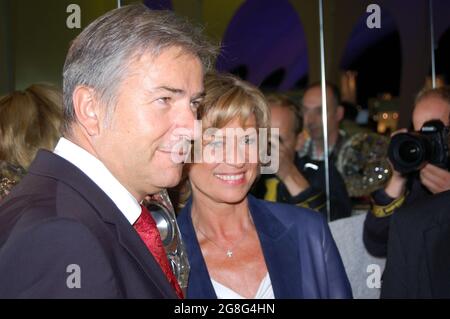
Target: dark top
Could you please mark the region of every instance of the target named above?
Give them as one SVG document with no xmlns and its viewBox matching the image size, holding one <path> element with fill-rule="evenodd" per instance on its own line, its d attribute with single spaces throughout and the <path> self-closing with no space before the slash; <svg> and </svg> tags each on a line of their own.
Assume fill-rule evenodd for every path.
<svg viewBox="0 0 450 319">
<path fill-rule="evenodd" d="M 369 253 L 377 257 L 386 257 L 387 253 L 387 247 L 389 235 L 389 228 L 391 217 L 395 214 L 398 209 L 394 210 L 393 214 L 385 217 L 377 217 L 373 215 L 370 208 L 366 215 L 363 231 L 363 238 L 364 244 Z M 431 196 L 431 194 L 421 183 L 418 175 L 414 174 L 408 179 L 406 187 L 406 197 L 402 206 L 409 205 L 414 202 Z M 383 188 L 372 193 L 371 196 L 374 203 L 378 205 L 385 206 L 393 202 L 395 199 L 387 195 Z"/>
<path fill-rule="evenodd" d="M 300 158 L 296 157 L 295 164 L 300 173 L 305 177 L 311 186 L 293 197 L 286 187 L 276 175 L 262 175 L 252 190 L 252 194 L 261 199 L 268 199 L 267 195 L 269 191 L 267 185 L 267 181 L 271 179 L 276 181 L 276 190 L 274 196 L 278 202 L 293 204 L 319 211 L 326 216 L 325 174 L 324 161 L 314 161 L 307 157 Z M 348 217 L 351 215 L 352 205 L 346 189 L 345 184 L 341 176 L 335 167 L 331 159 L 329 163 L 330 171 L 330 192 L 331 220 Z M 317 170 L 313 168 L 316 166 Z"/>
<path fill-rule="evenodd" d="M 430 197 L 415 201 L 413 205 L 409 205 L 401 208 L 392 216 L 389 237 L 388 253 L 386 266 L 383 276 L 381 298 L 450 298 L 450 190 Z"/>
</svg>

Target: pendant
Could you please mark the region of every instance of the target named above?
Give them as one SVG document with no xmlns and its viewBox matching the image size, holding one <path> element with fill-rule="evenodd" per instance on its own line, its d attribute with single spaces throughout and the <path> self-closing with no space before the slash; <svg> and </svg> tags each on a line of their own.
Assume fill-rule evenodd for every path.
<svg viewBox="0 0 450 319">
<path fill-rule="evenodd" d="M 227 253 L 227 257 L 230 258 L 232 257 L 233 253 L 230 249 L 228 249 L 226 255 Z"/>
</svg>

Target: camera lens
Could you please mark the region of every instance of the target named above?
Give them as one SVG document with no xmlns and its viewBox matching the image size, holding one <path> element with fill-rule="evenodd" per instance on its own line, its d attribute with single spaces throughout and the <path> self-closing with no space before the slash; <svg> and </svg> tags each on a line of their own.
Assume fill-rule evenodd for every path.
<svg viewBox="0 0 450 319">
<path fill-rule="evenodd" d="M 404 141 L 399 147 L 398 154 L 401 160 L 406 163 L 412 163 L 410 164 L 416 163 L 421 160 L 422 153 L 421 152 L 421 148 L 419 144 L 414 141 L 410 140 L 408 141 Z"/>
<path fill-rule="evenodd" d="M 395 170 L 401 173 L 405 174 L 419 169 L 422 164 L 426 161 L 428 152 L 429 144 L 428 140 L 424 137 L 414 133 L 401 133 L 392 137 L 388 152 L 389 158 L 394 167 Z"/>
</svg>

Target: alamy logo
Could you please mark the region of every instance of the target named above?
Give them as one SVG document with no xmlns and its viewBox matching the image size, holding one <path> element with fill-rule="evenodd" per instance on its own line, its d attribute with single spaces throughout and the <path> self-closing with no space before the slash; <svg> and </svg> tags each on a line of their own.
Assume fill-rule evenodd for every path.
<svg viewBox="0 0 450 319">
<path fill-rule="evenodd" d="M 66 267 L 66 272 L 70 274 L 69 275 L 66 280 L 66 284 L 69 289 L 80 288 L 81 288 L 81 269 L 79 265 L 75 264 L 71 264 Z"/>
<path fill-rule="evenodd" d="M 366 12 L 371 14 L 366 18 L 366 24 L 369 29 L 375 29 L 373 28 L 380 29 L 381 27 L 381 9 L 379 5 L 375 4 L 371 4 L 367 7 Z"/>
<path fill-rule="evenodd" d="M 79 5 L 75 4 L 71 4 L 67 6 L 66 11 L 66 12 L 71 14 L 66 18 L 66 24 L 67 28 L 72 29 L 78 28 L 77 29 L 81 28 L 81 9 Z"/>
<path fill-rule="evenodd" d="M 367 287 L 371 289 L 376 288 L 381 288 L 381 269 L 379 265 L 377 264 L 371 264 L 367 266 L 366 272 L 369 273 L 368 278 L 367 276 L 366 283 Z"/>
<path fill-rule="evenodd" d="M 173 163 L 226 163 L 230 162 L 243 163 L 256 163 L 260 164 L 260 174 L 273 174 L 277 172 L 279 167 L 279 150 L 280 144 L 278 128 L 258 128 L 254 127 L 242 128 L 225 128 L 221 129 L 212 127 L 203 130 L 202 121 L 197 119 L 194 124 L 194 136 L 198 137 L 192 140 L 188 138 L 191 134 L 187 128 L 176 128 L 173 134 L 174 140 L 167 143 L 163 148 L 171 153 L 171 159 Z"/>
</svg>

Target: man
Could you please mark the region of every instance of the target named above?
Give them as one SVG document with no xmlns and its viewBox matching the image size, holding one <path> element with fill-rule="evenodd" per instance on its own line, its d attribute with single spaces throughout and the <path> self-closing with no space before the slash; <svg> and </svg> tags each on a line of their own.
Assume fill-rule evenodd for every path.
<svg viewBox="0 0 450 319">
<path fill-rule="evenodd" d="M 364 243 L 368 251 L 373 255 L 379 257 L 385 257 L 387 253 L 387 247 L 389 231 L 389 227 L 391 216 L 399 207 L 414 204 L 424 198 L 428 197 L 432 194 L 436 194 L 450 190 L 450 168 L 444 169 L 431 164 L 428 164 L 418 171 L 408 176 L 403 176 L 394 170 L 392 175 L 385 188 L 376 191 L 372 193 L 372 206 L 366 216 L 363 235 Z M 414 130 L 420 130 L 425 122 L 432 120 L 441 120 L 445 125 L 449 125 L 450 103 L 450 87 L 441 87 L 443 88 L 425 90 L 419 93 L 416 100 L 412 118 Z"/>
<path fill-rule="evenodd" d="M 344 110 L 341 104 L 340 92 L 336 86 L 330 83 L 326 83 L 327 109 L 327 120 L 328 126 L 327 130 L 328 138 L 329 162 L 330 172 L 330 193 L 338 197 L 343 206 L 332 208 L 332 216 L 334 211 L 334 215 L 338 218 L 347 217 L 351 215 L 352 205 L 344 183 L 341 183 L 342 177 L 337 170 L 335 165 L 340 149 L 344 143 L 345 139 L 345 133 L 339 130 L 339 125 L 344 115 Z M 324 139 L 322 117 L 322 87 L 320 82 L 314 83 L 307 87 L 303 96 L 301 104 L 304 124 L 305 129 L 310 137 L 306 142 L 303 148 L 298 151 L 299 160 L 298 165 L 303 166 L 312 164 L 318 167 L 324 167 Z M 325 178 L 321 179 L 322 185 L 325 185 Z M 325 176 L 324 169 L 322 174 Z"/>
<path fill-rule="evenodd" d="M 326 196 L 324 192 L 324 182 L 325 176 L 323 163 L 314 164 L 299 160 L 297 153 L 303 141 L 303 120 L 298 107 L 288 98 L 282 95 L 269 95 L 267 100 L 271 110 L 271 127 L 279 129 L 279 169 L 276 175 L 262 176 L 255 188 L 255 193 L 258 197 L 273 201 L 289 203 L 326 213 Z M 330 170 L 331 188 L 331 220 L 350 216 L 351 208 L 345 188 L 345 184 L 333 165 Z"/>
<path fill-rule="evenodd" d="M 324 161 L 324 140 L 322 120 L 322 92 L 321 83 L 314 83 L 306 89 L 302 99 L 302 112 L 304 119 L 304 125 L 310 137 L 303 150 L 298 153 L 300 157 L 308 156 L 313 161 Z M 327 108 L 328 112 L 327 116 L 328 128 L 328 134 L 329 154 L 334 163 L 336 159 L 339 151 L 344 141 L 344 133 L 339 130 L 339 124 L 344 115 L 344 110 L 340 103 L 340 94 L 338 89 L 330 83 L 326 83 Z"/>
<path fill-rule="evenodd" d="M 198 31 L 169 12 L 151 11 L 141 4 L 113 10 L 91 23 L 73 42 L 69 50 L 64 67 L 64 136 L 58 143 L 54 152 L 40 151 L 29 169 L 29 173 L 0 205 L 0 298 L 182 298 L 182 293 L 169 267 L 156 226 L 148 211 L 139 204 L 147 195 L 178 184 L 183 169 L 178 159 L 186 154 L 178 153 L 180 143 L 189 144 L 192 138 L 196 109 L 203 94 L 203 72 L 210 64 L 213 50 Z"/>
</svg>

